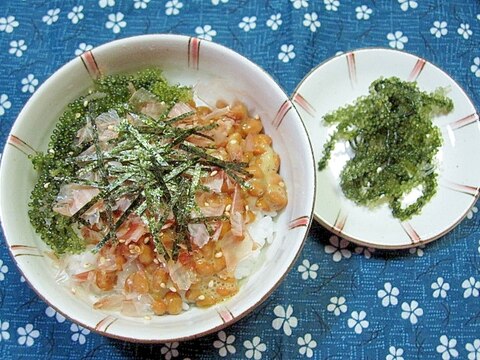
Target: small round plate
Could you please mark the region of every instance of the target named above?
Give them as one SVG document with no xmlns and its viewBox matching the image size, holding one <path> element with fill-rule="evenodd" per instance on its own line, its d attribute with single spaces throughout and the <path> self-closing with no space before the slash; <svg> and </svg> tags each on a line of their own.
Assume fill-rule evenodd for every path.
<svg viewBox="0 0 480 360">
<path fill-rule="evenodd" d="M 342 237 L 365 246 L 389 249 L 406 248 L 437 239 L 451 230 L 464 218 L 479 197 L 480 173 L 478 162 L 480 155 L 480 127 L 479 116 L 467 95 L 455 81 L 441 69 L 421 58 L 404 52 L 389 49 L 371 48 L 345 53 L 330 59 L 314 68 L 300 83 L 292 96 L 293 101 L 301 116 L 309 134 L 317 164 L 322 156 L 323 146 L 332 130 L 323 123 L 322 119 L 324 115 L 344 105 L 351 104 L 361 95 L 367 95 L 369 85 L 378 78 L 395 76 L 408 81 L 417 81 L 420 90 L 431 92 L 441 86 L 448 89 L 447 95 L 454 101 L 454 110 L 448 115 L 434 118 L 434 123 L 442 130 L 443 144 L 438 154 L 439 172 L 437 192 L 420 213 L 404 223 L 393 217 L 387 205 L 372 209 L 356 205 L 344 196 L 339 184 L 339 175 L 349 156 L 346 151 L 337 146 L 326 169 L 317 172 L 316 201 L 314 213 L 316 220 L 333 232 Z"/>
</svg>

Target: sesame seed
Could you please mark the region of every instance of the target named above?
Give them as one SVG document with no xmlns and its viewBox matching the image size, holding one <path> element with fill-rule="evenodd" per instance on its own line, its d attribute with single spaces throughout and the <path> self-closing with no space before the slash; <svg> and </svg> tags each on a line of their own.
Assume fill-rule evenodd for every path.
<svg viewBox="0 0 480 360">
<path fill-rule="evenodd" d="M 217 172 L 219 171 L 216 170 L 212 171 L 210 175 L 213 176 L 217 175 L 219 173 Z"/>
<path fill-rule="evenodd" d="M 237 144 L 238 142 L 238 141 L 234 139 L 229 142 L 229 143 L 233 145 Z"/>
<path fill-rule="evenodd" d="M 205 296 L 203 295 L 199 295 L 197 299 L 201 301 L 204 300 L 205 300 Z"/>
<path fill-rule="evenodd" d="M 208 204 L 210 203 L 206 202 L 205 201 L 204 206 L 208 207 L 210 205 Z"/>
<path fill-rule="evenodd" d="M 150 238 L 148 237 L 144 239 L 144 244 L 148 244 L 150 240 Z"/>
<path fill-rule="evenodd" d="M 84 101 L 83 105 L 84 105 L 85 108 L 88 104 L 88 101 L 86 101 L 88 100 Z"/>
<path fill-rule="evenodd" d="M 126 240 L 125 239 L 121 239 L 120 238 L 119 243 L 125 243 Z"/>
<path fill-rule="evenodd" d="M 224 254 L 220 251 L 215 254 L 215 258 L 221 258 L 223 255 Z"/>
<path fill-rule="evenodd" d="M 143 317 L 145 318 L 143 319 L 147 320 L 151 320 L 151 317 L 147 315 Z"/>
<path fill-rule="evenodd" d="M 48 182 L 46 183 L 45 183 L 43 187 L 46 189 L 49 187 L 50 183 Z"/>
<path fill-rule="evenodd" d="M 245 205 L 245 210 L 248 211 L 249 211 L 249 206 L 247 205 Z"/>
<path fill-rule="evenodd" d="M 76 120 L 77 119 L 81 117 L 81 114 L 80 113 L 76 113 L 75 116 Z"/>
<path fill-rule="evenodd" d="M 169 288 L 170 291 L 175 293 L 176 292 L 177 292 L 176 288 L 172 286 L 172 287 Z"/>
<path fill-rule="evenodd" d="M 72 287 L 71 290 L 72 293 L 75 294 L 76 294 L 76 289 Z"/>
<path fill-rule="evenodd" d="M 155 258 L 153 261 L 155 264 L 159 264 L 159 260 Z"/>
<path fill-rule="evenodd" d="M 282 180 L 280 183 L 279 181 L 279 186 L 283 188 L 284 186 L 285 188 L 285 184 Z"/>
<path fill-rule="evenodd" d="M 54 149 L 49 149 L 49 153 L 52 154 L 56 153 L 55 152 Z"/>
<path fill-rule="evenodd" d="M 227 212 L 231 210 L 231 204 L 228 204 L 225 209 L 226 212 L 227 210 Z"/>
<path fill-rule="evenodd" d="M 210 280 L 208 284 L 209 289 L 210 288 L 213 288 L 214 285 L 214 281 L 212 280 Z"/>
<path fill-rule="evenodd" d="M 166 284 L 162 282 L 160 285 L 161 288 L 166 288 Z"/>
<path fill-rule="evenodd" d="M 139 254 L 141 251 L 140 247 L 136 245 L 131 244 L 130 246 L 129 244 L 129 250 L 131 254 Z"/>
</svg>

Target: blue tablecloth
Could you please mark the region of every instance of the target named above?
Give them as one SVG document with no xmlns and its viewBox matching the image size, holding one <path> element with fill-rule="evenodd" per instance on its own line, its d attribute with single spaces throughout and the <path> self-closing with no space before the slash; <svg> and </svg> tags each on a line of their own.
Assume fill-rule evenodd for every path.
<svg viewBox="0 0 480 360">
<path fill-rule="evenodd" d="M 358 247 L 334 236 L 316 224 L 312 226 L 306 245 L 297 262 L 280 287 L 253 313 L 229 328 L 194 341 L 161 345 L 139 345 L 104 338 L 65 320 L 34 294 L 22 279 L 9 255 L 4 240 L 0 244 L 0 359 L 61 359 L 68 358 L 97 359 L 158 358 L 173 359 L 208 359 L 212 358 L 283 359 L 303 358 L 328 359 L 420 359 L 441 358 L 480 359 L 480 237 L 478 208 L 474 207 L 465 220 L 448 235 L 429 245 L 408 251 L 384 252 Z M 480 100 L 480 2 L 476 0 L 453 1 L 429 0 L 268 0 L 63 0 L 1 0 L 0 6 L 0 136 L 3 144 L 19 111 L 37 87 L 65 62 L 89 48 L 117 38 L 146 33 L 178 33 L 210 39 L 235 49 L 263 67 L 290 93 L 312 67 L 338 52 L 370 46 L 399 48 L 419 55 L 440 66 L 462 85 L 479 108 Z"/>
</svg>

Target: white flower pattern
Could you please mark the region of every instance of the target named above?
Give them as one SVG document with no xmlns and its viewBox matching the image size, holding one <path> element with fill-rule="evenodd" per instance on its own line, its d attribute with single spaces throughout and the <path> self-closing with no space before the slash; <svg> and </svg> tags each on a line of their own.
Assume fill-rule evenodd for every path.
<svg viewBox="0 0 480 360">
<path fill-rule="evenodd" d="M 474 215 L 478 212 L 478 208 L 475 206 L 473 206 L 470 211 L 469 210 L 466 217 L 470 220 L 473 219 Z M 475 73 L 473 65 L 471 70 Z M 479 62 L 480 63 L 480 58 L 476 58 L 479 59 L 478 63 Z M 478 65 L 477 68 L 478 70 Z"/>
<path fill-rule="evenodd" d="M 93 46 L 84 42 L 83 42 L 79 44 L 77 49 L 75 51 L 75 55 L 78 56 L 83 54 L 84 53 L 93 49 Z"/>
<path fill-rule="evenodd" d="M 40 334 L 39 330 L 34 329 L 33 325 L 29 323 L 24 327 L 19 327 L 17 330 L 18 335 L 20 335 L 18 339 L 18 344 L 20 345 L 24 345 L 28 347 L 30 347 L 34 344 L 36 337 L 37 339 L 40 335 Z"/>
<path fill-rule="evenodd" d="M 417 1 L 413 0 L 398 0 L 399 4 L 400 2 L 400 7 L 402 11 L 406 11 L 411 8 L 411 9 L 415 9 L 419 6 L 418 5 Z"/>
<path fill-rule="evenodd" d="M 262 353 L 266 351 L 267 348 L 265 343 L 262 343 L 260 338 L 259 336 L 255 336 L 251 341 L 249 340 L 244 341 L 244 346 L 246 350 L 245 353 L 245 357 L 248 359 L 260 360 L 262 357 Z"/>
<path fill-rule="evenodd" d="M 346 300 L 344 296 L 336 297 L 336 296 L 330 298 L 330 302 L 327 306 L 327 310 L 330 312 L 333 312 L 335 316 L 338 316 L 346 312 L 348 308 L 346 304 Z"/>
<path fill-rule="evenodd" d="M 367 313 L 364 311 L 356 312 L 358 311 L 353 311 L 350 318 L 348 319 L 347 324 L 349 328 L 353 328 L 355 333 L 360 335 L 363 331 L 363 330 L 369 327 L 369 322 L 370 321 L 366 320 Z"/>
<path fill-rule="evenodd" d="M 308 28 L 309 28 L 311 32 L 316 32 L 317 30 L 321 25 L 320 21 L 318 19 L 318 14 L 315 12 L 311 12 L 313 13 L 306 13 L 304 16 L 303 25 Z"/>
<path fill-rule="evenodd" d="M 100 8 L 113 7 L 115 4 L 115 0 L 99 0 L 99 2 L 98 3 Z"/>
<path fill-rule="evenodd" d="M 85 344 L 87 335 L 90 334 L 90 330 L 87 329 L 79 325 L 75 324 L 71 324 L 70 329 L 73 333 L 71 337 L 71 341 L 77 342 L 81 345 Z"/>
<path fill-rule="evenodd" d="M 413 299 L 410 303 L 406 302 L 402 303 L 401 307 L 403 311 L 402 311 L 401 315 L 402 319 L 409 319 L 410 323 L 414 325 L 418 322 L 418 317 L 423 316 L 423 309 L 419 307 L 418 301 L 414 300 Z"/>
<path fill-rule="evenodd" d="M 415 254 L 419 257 L 423 257 L 424 255 L 425 244 L 424 246 L 422 243 L 422 245 L 415 247 L 413 247 L 409 249 L 409 253 L 413 255 L 414 254 Z"/>
<path fill-rule="evenodd" d="M 384 289 L 382 289 L 378 290 L 377 295 L 382 300 L 381 302 L 383 307 L 391 306 L 389 305 L 395 306 L 399 303 L 397 297 L 400 293 L 398 288 L 393 286 L 390 282 L 386 282 L 384 285 Z"/>
<path fill-rule="evenodd" d="M 394 346 L 390 346 L 389 348 L 389 352 L 386 357 L 386 360 L 404 360 L 403 356 L 404 350 L 401 348 L 397 348 Z"/>
<path fill-rule="evenodd" d="M 137 9 L 146 9 L 151 0 L 134 0 L 134 8 Z"/>
<path fill-rule="evenodd" d="M 239 28 L 245 30 L 243 31 L 248 32 L 256 28 L 256 24 L 257 18 L 256 16 L 250 16 L 252 17 L 245 16 L 239 24 Z"/>
<path fill-rule="evenodd" d="M 370 247 L 364 247 L 358 246 L 356 247 L 355 248 L 355 253 L 359 255 L 363 254 L 366 259 L 370 259 L 375 251 L 375 249 Z"/>
<path fill-rule="evenodd" d="M 342 260 L 343 257 L 347 259 L 351 257 L 351 251 L 347 249 L 349 243 L 347 240 L 338 238 L 336 235 L 332 235 L 329 239 L 330 245 L 326 245 L 324 249 L 325 253 L 332 254 L 332 258 L 334 262 L 338 262 Z"/>
<path fill-rule="evenodd" d="M 437 346 L 436 349 L 437 352 L 440 353 L 443 360 L 448 360 L 452 358 L 453 357 L 457 358 L 459 354 L 458 352 L 455 348 L 457 343 L 457 339 L 449 339 L 446 335 L 442 335 L 440 338 L 440 345 Z"/>
<path fill-rule="evenodd" d="M 450 285 L 442 278 L 444 277 L 438 277 L 436 281 L 431 284 L 431 289 L 434 290 L 432 294 L 434 298 L 446 298 L 447 294 L 447 291 L 450 290 Z"/>
<path fill-rule="evenodd" d="M 45 314 L 49 317 L 55 317 L 55 318 L 58 323 L 62 323 L 65 322 L 66 318 L 55 310 L 52 307 L 48 306 L 45 311 Z"/>
<path fill-rule="evenodd" d="M 170 342 L 164 344 L 160 351 L 163 356 L 164 354 L 165 360 L 170 360 L 174 358 L 178 357 L 179 353 L 178 349 L 177 349 L 179 345 L 179 342 Z"/>
<path fill-rule="evenodd" d="M 1 17 L 0 20 L 0 31 L 2 32 L 11 33 L 13 32 L 15 28 L 19 26 L 19 23 L 14 16 L 8 16 L 6 17 Z"/>
<path fill-rule="evenodd" d="M 373 10 L 366 5 L 360 5 L 362 6 L 357 6 L 355 10 L 356 12 L 356 18 L 359 20 L 368 20 L 372 14 L 373 12 Z"/>
<path fill-rule="evenodd" d="M 220 331 L 217 335 L 219 340 L 215 340 L 213 344 L 214 347 L 219 350 L 219 354 L 221 357 L 225 357 L 230 354 L 235 354 L 236 352 L 236 348 L 232 345 L 235 341 L 235 335 L 229 335 L 228 337 L 224 331 Z"/>
<path fill-rule="evenodd" d="M 318 278 L 317 277 L 317 272 L 319 268 L 319 264 L 310 264 L 310 262 L 308 259 L 304 259 L 301 265 L 299 265 L 297 270 L 301 273 L 301 276 L 303 280 L 314 279 Z"/>
<path fill-rule="evenodd" d="M 437 38 L 447 35 L 448 31 L 447 26 L 447 22 L 445 21 L 435 21 L 434 20 L 433 25 L 430 29 L 430 33 Z"/>
<path fill-rule="evenodd" d="M 339 6 L 340 6 L 340 1 L 338 0 L 324 0 L 325 7 L 327 11 L 337 11 Z"/>
<path fill-rule="evenodd" d="M 480 77 L 480 57 L 475 57 L 473 60 L 473 64 L 472 64 L 470 69 L 473 74 L 477 77 Z M 469 218 L 473 218 L 473 212 Z M 470 211 L 468 215 L 467 213 L 467 218 L 470 213 Z M 473 208 L 472 209 L 473 211 Z M 477 210 L 478 212 L 478 209 Z"/>
<path fill-rule="evenodd" d="M 27 46 L 25 42 L 25 40 L 20 40 L 16 41 L 14 40 L 10 42 L 10 46 L 9 53 L 16 56 L 16 57 L 20 57 L 24 54 L 22 53 L 27 50 Z"/>
<path fill-rule="evenodd" d="M 198 38 L 207 40 L 211 41 L 217 34 L 216 30 L 213 29 L 212 26 L 207 24 L 207 25 L 195 27 L 195 34 L 196 32 Z"/>
<path fill-rule="evenodd" d="M 387 34 L 387 38 L 389 41 L 389 46 L 395 49 L 403 50 L 405 46 L 405 45 L 408 41 L 408 37 L 404 35 L 402 31 L 394 31 L 396 32 Z"/>
<path fill-rule="evenodd" d="M 295 58 L 296 55 L 294 51 L 294 45 L 290 44 L 282 44 L 280 48 L 281 51 L 280 52 L 278 55 L 278 59 L 283 62 L 286 63 Z"/>
<path fill-rule="evenodd" d="M 307 8 L 309 4 L 308 1 L 310 0 L 290 0 L 290 1 L 295 9 Z"/>
<path fill-rule="evenodd" d="M 169 0 L 171 1 L 167 1 L 167 3 L 165 5 L 166 11 L 165 9 L 165 14 L 169 16 L 172 15 L 177 15 L 180 13 L 180 9 L 183 8 L 183 4 L 181 1 L 177 0 Z"/>
<path fill-rule="evenodd" d="M 458 29 L 457 28 L 457 33 L 462 36 L 465 40 L 469 39 L 473 34 L 473 32 L 470 27 L 470 25 L 465 23 L 461 23 Z"/>
<path fill-rule="evenodd" d="M 52 25 L 54 23 L 58 21 L 59 17 L 60 9 L 58 8 L 54 8 L 56 9 L 52 9 L 48 10 L 46 15 L 42 17 L 42 21 L 48 25 Z"/>
<path fill-rule="evenodd" d="M 0 97 L 0 116 L 2 116 L 5 114 L 6 110 L 10 109 L 12 104 L 11 103 L 7 94 L 1 94 Z M 5 273 L 8 272 L 8 267 L 9 266 L 3 265 L 3 260 L 0 259 L 0 281 L 4 279 L 4 273 L 1 269 L 5 266 Z"/>
<path fill-rule="evenodd" d="M 466 343 L 465 348 L 468 352 L 468 360 L 480 360 L 480 339 L 476 339 L 471 343 Z"/>
<path fill-rule="evenodd" d="M 10 334 L 8 330 L 10 325 L 9 322 L 0 320 L 0 342 L 5 341 L 10 339 Z"/>
<path fill-rule="evenodd" d="M 282 24 L 283 22 L 281 18 L 281 14 L 279 13 L 278 13 L 270 16 L 266 23 L 267 27 L 271 28 L 274 31 L 278 30 L 278 29 Z"/>
<path fill-rule="evenodd" d="M 28 74 L 27 77 L 22 79 L 21 82 L 22 86 L 21 91 L 25 93 L 34 93 L 35 89 L 39 82 L 35 77 L 33 74 Z"/>
<path fill-rule="evenodd" d="M 299 348 L 299 354 L 302 355 L 306 356 L 308 358 L 312 358 L 314 354 L 313 349 L 317 348 L 317 343 L 312 337 L 310 333 L 306 333 L 303 337 L 298 337 L 297 342 L 297 343 L 300 347 Z"/>
<path fill-rule="evenodd" d="M 127 24 L 125 20 L 124 19 L 124 14 L 120 12 L 116 12 L 118 13 L 113 13 L 108 15 L 108 19 L 106 23 L 105 22 L 105 27 L 108 29 L 112 29 L 113 33 L 116 34 L 120 33 L 122 28 L 125 28 Z"/>
<path fill-rule="evenodd" d="M 462 282 L 462 288 L 465 289 L 463 294 L 464 298 L 468 298 L 472 296 L 475 297 L 479 297 L 480 293 L 480 279 L 478 282 L 474 277 L 470 277 Z"/>
<path fill-rule="evenodd" d="M 298 323 L 297 318 L 293 314 L 293 307 L 289 304 L 286 309 L 282 305 L 277 305 L 274 309 L 274 313 L 277 317 L 272 322 L 272 327 L 276 330 L 283 328 L 285 335 L 290 336 L 292 333 L 292 328 L 297 327 Z"/>
<path fill-rule="evenodd" d="M 74 6 L 71 11 L 72 12 L 69 12 L 67 16 L 70 21 L 71 19 L 72 24 L 76 24 L 81 20 L 84 18 L 83 9 L 85 8 L 81 5 L 77 6 Z"/>
</svg>

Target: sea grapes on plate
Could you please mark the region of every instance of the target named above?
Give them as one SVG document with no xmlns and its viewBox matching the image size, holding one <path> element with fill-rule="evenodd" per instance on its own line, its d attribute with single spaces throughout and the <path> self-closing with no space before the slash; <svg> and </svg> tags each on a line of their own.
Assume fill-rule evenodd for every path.
<svg viewBox="0 0 480 360">
<path fill-rule="evenodd" d="M 419 213 L 436 192 L 437 185 L 436 156 L 442 144 L 441 130 L 432 122 L 433 117 L 451 112 L 453 108 L 453 102 L 445 94 L 445 89 L 440 88 L 431 93 L 421 91 L 415 82 L 403 81 L 395 77 L 377 79 L 369 86 L 369 95 L 358 98 L 353 104 L 342 107 L 326 115 L 323 120 L 328 125 L 336 125 L 336 129 L 324 145 L 323 156 L 318 165 L 320 170 L 325 169 L 337 142 L 342 141 L 348 142 L 354 154 L 341 171 L 340 178 L 340 185 L 345 196 L 359 205 L 374 207 L 380 204 L 387 203 L 391 209 L 393 216 L 403 221 Z M 405 204 L 405 197 L 415 189 L 421 193 L 413 203 Z"/>
</svg>

